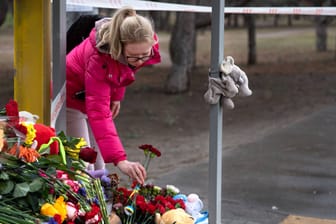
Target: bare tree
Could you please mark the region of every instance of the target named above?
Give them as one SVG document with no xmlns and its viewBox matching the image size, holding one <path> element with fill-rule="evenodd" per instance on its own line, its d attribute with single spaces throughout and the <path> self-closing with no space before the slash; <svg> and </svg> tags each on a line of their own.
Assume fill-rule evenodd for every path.
<svg viewBox="0 0 336 224">
<path fill-rule="evenodd" d="M 316 49 L 318 52 L 327 51 L 327 38 L 328 40 L 327 30 L 329 25 L 332 21 L 332 17 L 324 16 L 316 16 L 314 20 L 315 24 L 316 42 Z M 315 7 L 324 6 L 334 6 L 336 5 L 336 1 L 334 0 L 308 0 L 310 1 L 306 1 L 308 5 L 317 6 Z"/>
<path fill-rule="evenodd" d="M 316 16 L 315 19 L 315 23 L 316 41 L 316 49 L 318 52 L 322 52 L 327 51 L 327 32 L 328 24 L 330 23 L 330 19 L 326 16 Z"/>
<path fill-rule="evenodd" d="M 245 23 L 247 27 L 248 37 L 248 64 L 251 65 L 256 64 L 257 62 L 257 51 L 256 36 L 255 19 L 255 15 L 247 14 L 249 15 L 245 15 Z"/>
<path fill-rule="evenodd" d="M 169 46 L 170 54 L 171 59 L 173 64 L 171 70 L 168 75 L 165 85 L 165 91 L 168 93 L 178 93 L 186 91 L 189 89 L 191 72 L 195 62 L 195 45 L 196 41 L 195 20 L 195 13 L 189 12 L 177 12 L 176 15 L 176 21 L 173 29 Z M 188 4 L 195 4 L 197 0 L 190 0 Z"/>
</svg>

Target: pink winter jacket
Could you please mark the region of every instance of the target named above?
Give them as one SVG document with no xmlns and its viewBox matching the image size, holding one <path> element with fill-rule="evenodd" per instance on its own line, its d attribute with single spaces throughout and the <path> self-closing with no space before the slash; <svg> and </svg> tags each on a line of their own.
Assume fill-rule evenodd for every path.
<svg viewBox="0 0 336 224">
<path fill-rule="evenodd" d="M 108 53 L 96 48 L 96 29 L 94 28 L 88 37 L 79 45 L 72 50 L 66 57 L 66 104 L 68 108 L 76 109 L 87 114 L 89 123 L 103 158 L 106 163 L 113 163 L 116 165 L 121 161 L 126 159 L 126 154 L 119 137 L 116 128 L 112 119 L 112 114 L 110 110 L 110 101 L 120 101 L 124 98 L 125 87 L 131 84 L 135 79 L 135 74 L 136 71 L 123 62 L 112 59 Z M 142 66 L 159 63 L 161 61 L 159 51 L 159 44 L 153 45 L 153 57 L 144 63 Z M 75 94 L 85 91 L 85 96 L 82 98 Z"/>
</svg>

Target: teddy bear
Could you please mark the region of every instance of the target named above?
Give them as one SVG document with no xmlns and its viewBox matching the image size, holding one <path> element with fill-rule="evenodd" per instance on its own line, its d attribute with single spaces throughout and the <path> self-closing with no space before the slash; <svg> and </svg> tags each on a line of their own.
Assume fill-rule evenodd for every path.
<svg viewBox="0 0 336 224">
<path fill-rule="evenodd" d="M 155 224 L 193 224 L 195 223 L 194 218 L 183 209 L 181 208 L 175 208 L 177 209 L 173 209 L 169 210 L 162 214 L 162 217 L 159 212 L 155 214 Z"/>
<path fill-rule="evenodd" d="M 237 95 L 242 96 L 251 96 L 252 92 L 249 87 L 248 77 L 244 71 L 240 69 L 237 65 L 234 64 L 234 60 L 232 56 L 228 56 L 221 62 L 220 66 L 220 77 L 218 78 L 209 77 L 209 87 L 207 91 L 204 95 L 206 101 L 211 104 L 217 104 L 221 99 L 221 103 L 225 108 L 232 109 L 234 108 L 234 104 L 232 98 Z"/>
</svg>

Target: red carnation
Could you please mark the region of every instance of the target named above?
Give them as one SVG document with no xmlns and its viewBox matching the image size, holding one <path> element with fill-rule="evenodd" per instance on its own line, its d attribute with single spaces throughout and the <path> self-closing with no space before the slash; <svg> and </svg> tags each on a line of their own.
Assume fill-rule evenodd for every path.
<svg viewBox="0 0 336 224">
<path fill-rule="evenodd" d="M 85 215 L 85 221 L 87 221 L 91 223 L 97 224 L 100 223 L 101 219 L 101 216 L 100 209 L 97 205 L 93 204 L 91 208 L 91 211 L 87 212 Z"/>
<path fill-rule="evenodd" d="M 156 148 L 153 147 L 149 150 L 153 153 L 158 157 L 162 156 L 161 155 L 161 152 Z"/>
<path fill-rule="evenodd" d="M 145 145 L 140 145 L 139 148 L 140 149 L 144 150 L 145 152 L 148 151 L 154 154 L 158 157 L 162 156 L 161 155 L 161 152 L 156 148 L 149 144 L 143 144 Z"/>
<path fill-rule="evenodd" d="M 84 147 L 86 148 L 82 148 L 79 154 L 79 158 L 80 158 L 86 162 L 90 163 L 92 164 L 96 162 L 97 154 L 97 153 L 94 149 L 89 147 Z"/>
<path fill-rule="evenodd" d="M 152 148 L 154 146 L 147 144 L 143 144 L 145 145 L 140 145 L 139 148 L 145 150 Z"/>
<path fill-rule="evenodd" d="M 155 205 L 151 204 L 148 204 L 147 209 L 150 214 L 155 214 L 156 210 L 156 209 Z"/>
</svg>

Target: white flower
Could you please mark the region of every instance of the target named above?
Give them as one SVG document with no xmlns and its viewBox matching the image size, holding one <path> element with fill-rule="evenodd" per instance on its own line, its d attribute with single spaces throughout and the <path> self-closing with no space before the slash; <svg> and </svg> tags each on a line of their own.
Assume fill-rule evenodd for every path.
<svg viewBox="0 0 336 224">
<path fill-rule="evenodd" d="M 166 188 L 167 190 L 172 192 L 176 194 L 180 193 L 180 190 L 176 187 L 173 185 L 166 185 Z"/>
</svg>

